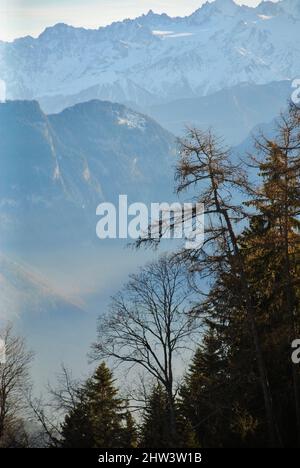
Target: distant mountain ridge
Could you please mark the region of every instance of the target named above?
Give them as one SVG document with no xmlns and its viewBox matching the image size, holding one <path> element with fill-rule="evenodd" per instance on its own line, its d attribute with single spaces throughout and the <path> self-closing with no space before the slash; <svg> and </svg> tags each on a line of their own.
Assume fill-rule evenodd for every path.
<svg viewBox="0 0 300 468">
<path fill-rule="evenodd" d="M 197 98 L 181 99 L 143 109 L 165 128 L 177 135 L 182 135 L 189 126 L 205 129 L 212 128 L 214 132 L 224 138 L 226 143 L 230 145 L 236 145 L 242 142 L 257 125 L 267 123 L 286 109 L 291 96 L 292 88 L 289 80 L 259 85 L 244 83 L 218 91 L 209 95 Z"/>
<path fill-rule="evenodd" d="M 172 18 L 165 14 L 149 13 L 133 20 L 125 20 L 97 30 L 90 30 L 59 24 L 48 28 L 36 39 L 28 36 L 9 43 L 0 43 L 0 78 L 6 81 L 8 99 L 38 99 L 53 109 L 66 99 L 66 104 L 96 98 L 118 102 L 131 102 L 145 106 L 181 99 L 203 96 L 240 83 L 250 83 L 261 84 L 295 78 L 300 74 L 300 50 L 297 44 L 300 25 L 300 5 L 298 0 L 282 0 L 277 3 L 266 1 L 254 8 L 238 5 L 232 0 L 217 0 L 205 4 L 190 16 Z"/>
</svg>

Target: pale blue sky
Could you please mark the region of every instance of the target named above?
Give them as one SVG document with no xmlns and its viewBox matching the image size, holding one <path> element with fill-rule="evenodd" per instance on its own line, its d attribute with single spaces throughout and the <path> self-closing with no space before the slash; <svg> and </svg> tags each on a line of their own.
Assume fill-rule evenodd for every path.
<svg viewBox="0 0 300 468">
<path fill-rule="evenodd" d="M 206 0 L 0 0 L 0 39 L 5 40 L 12 40 L 13 38 L 23 36 L 28 34 L 36 36 L 47 26 L 52 25 L 58 22 L 64 22 L 76 26 L 80 26 L 94 28 L 105 25 L 117 20 L 121 20 L 125 18 L 133 18 L 152 9 L 158 13 L 165 12 L 172 16 L 181 15 L 186 15 L 191 13 L 203 4 Z M 259 0 L 236 0 L 236 3 L 254 6 L 261 2 Z"/>
</svg>

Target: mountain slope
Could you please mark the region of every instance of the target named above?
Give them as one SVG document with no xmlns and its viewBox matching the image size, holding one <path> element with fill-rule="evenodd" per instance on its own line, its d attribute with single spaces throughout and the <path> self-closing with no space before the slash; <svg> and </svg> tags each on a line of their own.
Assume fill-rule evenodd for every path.
<svg viewBox="0 0 300 468">
<path fill-rule="evenodd" d="M 175 152 L 174 137 L 158 125 L 155 121 L 124 106 L 107 102 L 92 101 L 66 109 L 60 114 L 46 116 L 35 101 L 12 101 L 0 105 L 0 197 L 1 242 L 9 241 L 24 242 L 36 239 L 49 242 L 60 239 L 60 233 L 70 241 L 77 236 L 84 239 L 94 236 L 96 221 L 95 211 L 98 204 L 103 201 L 117 202 L 119 194 L 127 194 L 131 201 L 148 201 L 165 200 L 166 195 L 172 193 L 173 175 L 170 169 Z M 83 235 L 82 229 L 88 230 Z"/>
</svg>

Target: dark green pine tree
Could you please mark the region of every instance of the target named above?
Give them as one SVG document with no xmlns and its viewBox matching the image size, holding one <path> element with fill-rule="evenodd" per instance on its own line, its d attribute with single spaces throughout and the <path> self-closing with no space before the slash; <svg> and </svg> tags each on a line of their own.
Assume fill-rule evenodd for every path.
<svg viewBox="0 0 300 468">
<path fill-rule="evenodd" d="M 90 418 L 89 407 L 84 391 L 83 391 L 79 401 L 73 410 L 71 410 L 69 414 L 66 415 L 65 420 L 62 426 L 61 434 L 62 438 L 62 448 L 90 448 L 94 446 L 94 437 L 92 423 Z"/>
<path fill-rule="evenodd" d="M 132 417 L 128 410 L 128 406 L 126 400 L 120 398 L 111 372 L 104 363 L 101 363 L 93 375 L 86 383 L 82 391 L 82 395 L 80 400 L 76 407 L 66 417 L 62 429 L 62 447 L 87 448 L 122 448 L 133 447 L 136 441 L 136 431 L 134 422 Z"/>
<path fill-rule="evenodd" d="M 263 334 L 269 338 L 265 346 L 265 355 L 269 355 L 270 385 L 276 388 L 273 399 L 277 415 L 277 421 L 283 444 L 300 443 L 300 375 L 298 367 L 291 364 L 290 353 L 291 342 L 299 336 L 300 326 L 299 262 L 300 254 L 300 156 L 299 152 L 300 110 L 291 106 L 288 115 L 280 121 L 275 141 L 265 139 L 257 143 L 264 159 L 258 163 L 263 183 L 255 197 L 248 203 L 256 208 L 257 213 L 249 229 L 244 232 L 241 241 L 244 252 L 248 259 L 249 272 L 260 308 L 264 313 L 265 330 Z M 298 441 L 293 442 L 293 433 L 297 434 Z M 293 406 L 289 403 L 294 398 Z M 295 421 L 296 429 L 292 427 Z M 271 365 L 276 361 L 276 366 Z M 294 396 L 289 398 L 289 393 Z"/>
<path fill-rule="evenodd" d="M 140 433 L 140 446 L 144 448 L 167 448 L 171 446 L 169 426 L 167 403 L 167 398 L 165 392 L 159 383 L 154 386 L 149 397 L 146 407 L 144 411 L 143 420 Z"/>
<path fill-rule="evenodd" d="M 140 432 L 140 447 L 147 448 L 180 448 L 184 447 L 189 448 L 196 447 L 197 445 L 194 433 L 192 430 L 189 420 L 185 419 L 176 406 L 175 408 L 176 430 L 176 435 L 172 434 L 170 427 L 170 414 L 167 395 L 162 386 L 158 382 L 153 388 L 144 411 L 143 420 Z"/>
<path fill-rule="evenodd" d="M 224 395 L 224 364 L 222 360 L 220 342 L 216 334 L 210 330 L 203 339 L 203 345 L 197 349 L 179 392 L 179 408 L 182 415 L 190 424 L 196 436 L 198 446 L 210 447 L 215 446 L 222 446 L 225 434 L 222 426 L 226 411 L 226 406 L 223 399 Z"/>
<path fill-rule="evenodd" d="M 135 421 L 130 411 L 128 410 L 127 410 L 124 417 L 125 422 L 124 423 L 124 429 L 122 432 L 122 447 L 129 448 L 136 448 L 138 445 L 138 433 Z"/>
<path fill-rule="evenodd" d="M 86 391 L 89 404 L 89 410 L 94 438 L 94 446 L 98 448 L 119 448 L 122 444 L 122 439 L 124 428 L 123 423 L 126 410 L 126 402 L 118 396 L 118 389 L 115 387 L 113 377 L 111 372 L 104 363 L 101 363 L 92 378 L 87 382 Z"/>
</svg>

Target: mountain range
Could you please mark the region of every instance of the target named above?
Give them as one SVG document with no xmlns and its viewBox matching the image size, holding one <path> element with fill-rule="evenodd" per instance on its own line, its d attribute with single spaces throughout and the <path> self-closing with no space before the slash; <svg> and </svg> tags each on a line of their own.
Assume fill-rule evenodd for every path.
<svg viewBox="0 0 300 468">
<path fill-rule="evenodd" d="M 65 106 L 95 98 L 125 103 L 133 103 L 143 106 L 149 106 L 175 100 L 199 97 L 242 83 L 262 84 L 295 78 L 299 75 L 300 51 L 297 40 L 300 26 L 300 0 L 282 0 L 276 3 L 266 1 L 253 8 L 238 5 L 232 0 L 216 0 L 206 4 L 189 16 L 172 18 L 165 14 L 156 14 L 152 11 L 133 20 L 126 20 L 92 30 L 60 24 L 47 28 L 37 39 L 29 36 L 8 43 L 0 42 L 0 78 L 6 82 L 8 99 L 39 99 L 45 111 L 60 110 L 65 101 Z"/>
</svg>

